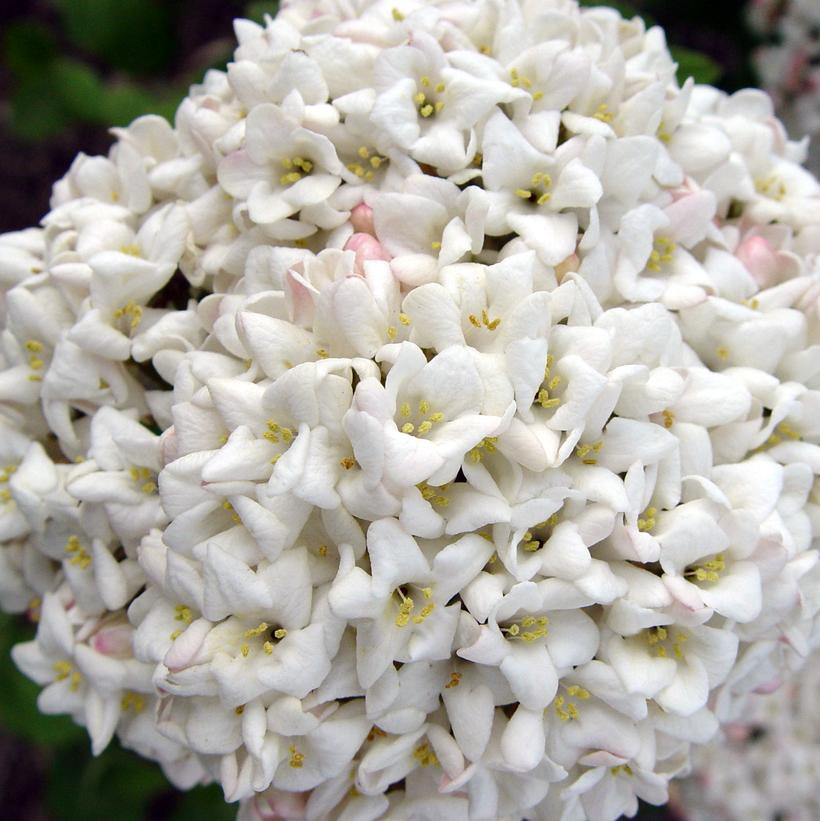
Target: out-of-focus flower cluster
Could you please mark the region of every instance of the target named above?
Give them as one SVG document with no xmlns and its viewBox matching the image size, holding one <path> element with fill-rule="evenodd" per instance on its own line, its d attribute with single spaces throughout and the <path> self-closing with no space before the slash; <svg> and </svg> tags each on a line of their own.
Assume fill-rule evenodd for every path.
<svg viewBox="0 0 820 821">
<path fill-rule="evenodd" d="M 820 693 L 820 656 L 814 654 L 802 671 L 772 694 L 752 696 L 745 712 L 738 721 L 726 725 L 719 741 L 698 749 L 693 756 L 694 776 L 680 783 L 678 802 L 680 810 L 689 821 L 775 821 L 812 821 L 820 816 L 820 799 L 817 793 L 817 785 L 820 778 L 820 713 L 817 706 Z"/>
<path fill-rule="evenodd" d="M 816 143 L 820 135 L 820 5 L 814 0 L 752 0 L 749 7 L 748 18 L 755 32 L 770 42 L 754 53 L 754 64 L 763 86 L 773 97 L 778 115 L 792 133 L 810 135 Z M 808 164 L 816 174 L 820 168 L 820 155 L 815 144 Z"/>
<path fill-rule="evenodd" d="M 0 237 L 2 296 L 0 595 L 4 607 L 40 621 L 35 641 L 14 648 L 17 665 L 42 685 L 41 710 L 68 713 L 87 727 L 97 753 L 116 735 L 184 787 L 217 779 L 244 819 L 611 819 L 636 812 L 638 798 L 662 804 L 670 778 L 688 769 L 688 753 L 741 711 L 745 696 L 800 666 L 818 634 L 820 499 L 820 185 L 803 167 L 805 144 L 790 142 L 765 93 L 678 84 L 662 31 L 604 8 L 580 9 L 572 0 L 345 2 L 294 2 L 263 26 L 237 21 L 238 50 L 226 72 L 211 71 L 179 107 L 174 128 L 152 116 L 119 130 L 108 158 L 80 156 L 57 186 L 43 227 Z"/>
</svg>

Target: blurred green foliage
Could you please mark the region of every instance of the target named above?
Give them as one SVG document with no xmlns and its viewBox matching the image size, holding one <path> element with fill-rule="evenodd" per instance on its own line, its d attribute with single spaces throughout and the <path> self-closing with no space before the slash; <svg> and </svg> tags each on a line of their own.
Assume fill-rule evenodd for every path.
<svg viewBox="0 0 820 821">
<path fill-rule="evenodd" d="M 144 113 L 157 113 L 171 120 L 190 83 L 197 82 L 208 67 L 224 65 L 230 56 L 230 31 L 213 33 L 216 38 L 227 38 L 221 53 L 202 52 L 209 62 L 180 68 L 177 38 L 179 4 L 150 0 L 52 0 L 55 24 L 49 15 L 19 19 L 6 26 L 0 42 L 0 60 L 13 79 L 10 98 L 11 126 L 18 136 L 30 140 L 47 139 L 78 123 L 105 127 L 124 125 Z M 276 14 L 277 2 L 252 2 L 246 10 L 247 16 L 261 21 L 265 13 Z"/>
<path fill-rule="evenodd" d="M 275 16 L 279 3 L 274 0 L 262 0 L 262 1 L 249 3 L 245 12 L 247 18 L 259 23 L 263 23 L 265 15 Z"/>
</svg>

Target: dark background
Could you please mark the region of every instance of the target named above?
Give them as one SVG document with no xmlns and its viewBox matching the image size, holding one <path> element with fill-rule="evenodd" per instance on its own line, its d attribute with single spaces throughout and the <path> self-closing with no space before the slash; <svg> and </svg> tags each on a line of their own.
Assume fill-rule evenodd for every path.
<svg viewBox="0 0 820 821">
<path fill-rule="evenodd" d="M 232 18 L 245 15 L 261 20 L 264 12 L 275 10 L 275 2 L 248 3 L 235 0 L 0 0 L 0 232 L 34 226 L 47 211 L 51 184 L 64 174 L 76 153 L 104 154 L 112 142 L 107 127 L 126 124 L 141 113 L 161 113 L 172 119 L 176 103 L 207 68 L 224 66 L 233 50 Z M 112 744 L 102 757 L 91 759 L 86 733 L 65 717 L 41 716 L 34 705 L 38 688 L 18 673 L 7 655 L 12 644 L 32 637 L 34 627 L 18 618 L 0 615 L 0 817 L 8 821 L 172 821 L 233 819 L 236 808 L 224 805 L 216 787 L 202 788 L 183 795 L 171 790 L 159 769 Z M 754 41 L 743 22 L 741 0 L 635 0 L 632 4 L 609 2 L 629 14 L 637 11 L 664 26 L 669 44 L 685 49 L 676 53 L 683 74 L 693 73 L 700 82 L 712 82 L 730 91 L 756 82 L 747 59 Z M 642 808 L 640 819 L 672 819 L 666 809 Z"/>
</svg>

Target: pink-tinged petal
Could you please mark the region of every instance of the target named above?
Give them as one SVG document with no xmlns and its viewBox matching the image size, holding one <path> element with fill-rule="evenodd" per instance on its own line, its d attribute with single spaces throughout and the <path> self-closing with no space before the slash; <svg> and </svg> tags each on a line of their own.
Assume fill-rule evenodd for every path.
<svg viewBox="0 0 820 821">
<path fill-rule="evenodd" d="M 373 211 L 371 207 L 364 203 L 360 203 L 351 210 L 350 221 L 354 231 L 375 237 L 376 235 L 373 218 Z"/>
<path fill-rule="evenodd" d="M 744 239 L 734 253 L 747 269 L 761 288 L 767 287 L 773 283 L 777 269 L 777 257 L 774 249 L 769 241 L 761 236 L 752 235 Z"/>
</svg>

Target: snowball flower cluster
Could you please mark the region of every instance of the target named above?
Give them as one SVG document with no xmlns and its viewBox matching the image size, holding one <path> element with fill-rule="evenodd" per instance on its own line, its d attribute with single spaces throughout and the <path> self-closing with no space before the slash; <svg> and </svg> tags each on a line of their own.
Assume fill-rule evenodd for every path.
<svg viewBox="0 0 820 821">
<path fill-rule="evenodd" d="M 764 88 L 772 95 L 779 115 L 790 129 L 809 135 L 816 141 L 820 134 L 820 8 L 813 0 L 787 0 L 783 2 L 768 0 L 751 0 L 748 11 L 748 18 L 752 28 L 769 42 L 754 53 L 754 64 Z M 820 168 L 820 157 L 816 143 L 809 158 L 809 165 L 816 174 Z"/>
<path fill-rule="evenodd" d="M 755 694 L 740 720 L 726 725 L 721 743 L 712 743 L 698 750 L 694 757 L 695 775 L 682 783 L 679 798 L 680 809 L 690 821 L 772 821 L 778 818 L 788 821 L 812 821 L 820 815 L 820 803 L 816 788 L 820 774 L 820 752 L 816 743 L 820 733 L 820 715 L 817 708 L 817 695 L 820 688 L 820 655 L 814 654 L 802 672 L 771 695 Z"/>
<path fill-rule="evenodd" d="M 216 780 L 244 818 L 607 821 L 666 800 L 669 780 L 688 769 L 688 753 L 741 711 L 745 695 L 798 668 L 817 639 L 820 589 L 816 550 L 820 527 L 820 184 L 801 167 L 807 146 L 789 141 L 765 93 L 678 84 L 662 31 L 604 8 L 580 9 L 573 0 L 312 1 L 291 3 L 264 25 L 237 21 L 238 49 L 226 72 L 211 71 L 180 105 L 174 126 L 147 116 L 120 130 L 108 157 L 79 156 L 58 184 L 42 227 L 0 237 L 2 528 L 0 602 L 39 621 L 35 640 L 14 648 L 16 664 L 41 685 L 40 710 L 70 714 L 87 728 L 97 754 L 113 737 L 159 764 L 180 787 Z"/>
</svg>

